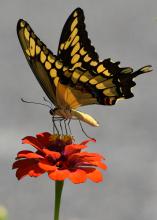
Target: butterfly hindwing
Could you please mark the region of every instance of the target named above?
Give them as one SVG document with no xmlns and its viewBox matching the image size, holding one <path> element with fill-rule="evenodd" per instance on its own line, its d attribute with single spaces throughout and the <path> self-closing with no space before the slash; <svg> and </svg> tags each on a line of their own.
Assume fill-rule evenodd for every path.
<svg viewBox="0 0 157 220">
<path fill-rule="evenodd" d="M 152 71 L 152 70 L 151 66 L 145 66 L 134 72 L 133 71 L 129 72 L 131 68 L 125 68 L 120 72 L 116 72 L 118 73 L 109 77 L 105 76 L 103 73 L 95 74 L 95 72 L 87 70 L 76 69 L 72 71 L 68 70 L 64 73 L 64 77 L 68 79 L 64 81 L 60 81 L 63 82 L 61 83 L 68 86 L 75 94 L 76 99 L 81 100 L 80 106 L 84 105 L 93 104 L 109 105 L 113 105 L 115 104 L 117 100 L 130 98 L 134 96 L 131 90 L 132 87 L 136 85 L 136 83 L 132 80 L 138 75 Z M 80 93 L 82 93 L 82 96 L 80 96 Z M 86 97 L 89 96 L 88 100 Z"/>
</svg>

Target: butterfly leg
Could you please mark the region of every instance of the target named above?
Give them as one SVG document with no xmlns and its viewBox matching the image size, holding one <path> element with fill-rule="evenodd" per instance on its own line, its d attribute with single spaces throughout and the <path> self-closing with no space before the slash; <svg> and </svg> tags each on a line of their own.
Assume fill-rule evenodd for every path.
<svg viewBox="0 0 157 220">
<path fill-rule="evenodd" d="M 63 136 L 63 131 L 62 124 L 63 118 L 59 119 L 59 121 L 61 133 Z"/>
<path fill-rule="evenodd" d="M 54 117 L 54 121 L 59 123 L 59 128 L 57 127 L 57 124 L 56 127 L 57 127 L 59 135 L 61 133 L 63 135 L 63 127 L 62 127 L 62 122 L 64 120 L 62 117 Z M 60 128 L 60 129 L 59 129 Z"/>
<path fill-rule="evenodd" d="M 56 120 L 57 121 L 59 122 L 60 129 L 62 136 L 64 133 L 62 123 L 64 120 L 65 119 L 61 117 L 57 117 Z"/>
<path fill-rule="evenodd" d="M 57 134 L 59 134 L 59 131 L 57 127 L 55 122 L 56 120 L 54 115 L 52 116 L 53 130 L 54 135 L 56 130 Z"/>
<path fill-rule="evenodd" d="M 55 130 L 54 121 L 54 117 L 52 117 L 53 129 L 53 134 L 55 134 Z"/>
<path fill-rule="evenodd" d="M 70 132 L 71 136 L 72 134 L 70 126 L 71 119 L 71 117 L 68 121 L 68 128 Z"/>
<path fill-rule="evenodd" d="M 79 119 L 79 123 L 82 131 L 85 135 L 87 137 L 90 139 L 94 139 L 92 137 L 88 136 L 84 129 L 83 128 L 83 127 L 80 120 Z"/>
<path fill-rule="evenodd" d="M 66 135 L 68 135 L 67 124 L 66 123 L 67 119 L 64 119 L 64 123 L 65 131 Z"/>
</svg>

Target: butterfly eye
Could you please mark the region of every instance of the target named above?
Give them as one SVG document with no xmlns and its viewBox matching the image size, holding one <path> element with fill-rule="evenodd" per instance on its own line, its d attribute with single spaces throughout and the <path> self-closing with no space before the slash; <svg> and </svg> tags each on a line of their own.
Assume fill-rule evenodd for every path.
<svg viewBox="0 0 157 220">
<path fill-rule="evenodd" d="M 55 112 L 54 109 L 50 109 L 49 113 L 52 115 L 54 115 Z"/>
</svg>

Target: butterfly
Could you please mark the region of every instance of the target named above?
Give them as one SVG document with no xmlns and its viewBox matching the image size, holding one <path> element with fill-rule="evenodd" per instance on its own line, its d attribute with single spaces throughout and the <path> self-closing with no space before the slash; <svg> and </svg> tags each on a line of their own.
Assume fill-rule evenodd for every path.
<svg viewBox="0 0 157 220">
<path fill-rule="evenodd" d="M 51 112 L 54 116 L 60 116 L 65 119 L 69 119 L 74 118 L 93 126 L 99 126 L 99 123 L 90 115 L 77 110 L 78 107 L 92 104 L 109 105 L 114 105 L 117 101 L 117 100 L 130 98 L 134 96 L 130 89 L 137 84 L 132 80 L 138 75 L 152 71 L 152 69 L 150 65 L 145 66 L 134 72 L 131 67 L 119 67 L 120 62 L 113 62 L 110 58 L 100 61 L 97 53 L 92 45 L 87 33 L 84 21 L 85 19 L 83 11 L 81 8 L 77 8 L 71 13 L 64 26 L 61 35 L 59 43 L 57 55 L 50 51 L 47 47 L 36 35 L 28 23 L 22 19 L 19 20 L 17 24 L 17 34 L 22 48 L 26 58 L 35 76 L 46 94 L 55 107 Z"/>
</svg>

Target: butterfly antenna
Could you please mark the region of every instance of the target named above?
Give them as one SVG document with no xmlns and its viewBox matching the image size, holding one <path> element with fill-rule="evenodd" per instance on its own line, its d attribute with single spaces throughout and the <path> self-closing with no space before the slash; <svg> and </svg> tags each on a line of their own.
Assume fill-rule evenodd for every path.
<svg viewBox="0 0 157 220">
<path fill-rule="evenodd" d="M 22 98 L 21 97 L 21 101 L 25 103 L 34 104 L 43 105 L 41 106 L 46 106 L 51 109 L 51 107 L 49 105 L 41 103 L 31 101 L 27 101 Z"/>
<path fill-rule="evenodd" d="M 88 136 L 86 132 L 84 130 L 80 120 L 79 119 L 79 123 L 82 131 L 85 135 L 87 137 L 90 139 L 94 139 L 92 137 Z"/>
<path fill-rule="evenodd" d="M 43 97 L 43 100 L 51 105 L 51 109 L 52 107 L 52 102 L 50 101 L 45 97 Z"/>
</svg>

